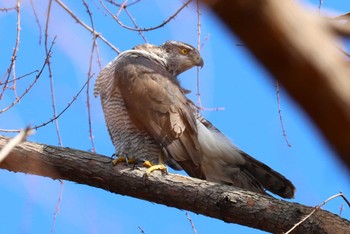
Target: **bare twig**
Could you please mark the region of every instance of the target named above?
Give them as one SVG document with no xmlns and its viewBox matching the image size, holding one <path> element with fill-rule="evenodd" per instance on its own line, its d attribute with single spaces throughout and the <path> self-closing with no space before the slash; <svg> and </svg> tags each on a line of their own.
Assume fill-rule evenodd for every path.
<svg viewBox="0 0 350 234">
<path fill-rule="evenodd" d="M 204 39 L 200 46 L 201 50 L 205 45 L 208 40 L 209 41 L 211 35 L 209 34 L 207 34 Z"/>
<path fill-rule="evenodd" d="M 52 52 L 52 48 L 54 44 L 55 38 L 52 42 L 47 54 L 44 62 L 40 70 L 36 76 L 36 77 L 32 83 L 30 84 L 28 88 L 26 88 L 24 92 L 17 98 L 7 107 L 1 110 L 0 109 L 0 114 L 4 112 L 5 112 L 11 108 L 21 100 L 31 89 L 41 76 L 41 75 L 45 68 L 48 64 L 48 62 Z M 17 80 L 19 79 L 18 77 Z M 8 83 L 11 81 L 7 82 Z"/>
<path fill-rule="evenodd" d="M 50 86 L 51 96 L 51 100 L 53 113 L 55 120 L 54 120 L 56 131 L 57 136 L 58 140 L 58 144 L 61 146 L 63 146 L 59 128 L 59 123 L 57 118 L 55 118 L 57 115 L 56 102 L 55 97 L 55 93 L 54 84 L 53 75 L 51 67 L 50 57 L 48 57 L 47 63 L 49 74 Z M 50 18 L 51 12 L 52 0 L 50 0 L 48 6 L 46 23 L 45 30 L 45 51 L 47 56 L 49 52 L 48 45 L 48 40 L 49 34 L 48 34 Z"/>
<path fill-rule="evenodd" d="M 162 27 L 165 25 L 177 16 L 184 8 L 188 6 L 188 4 L 193 0 L 189 0 L 185 3 L 184 3 L 182 7 L 181 7 L 172 15 L 165 21 L 157 26 L 146 28 L 141 28 L 137 27 L 137 28 L 130 27 L 122 23 L 118 17 L 122 9 L 126 7 L 126 4 L 121 4 L 120 8 L 116 16 L 106 7 L 102 0 L 99 0 L 104 9 L 110 14 L 110 15 L 120 26 L 129 30 L 141 32 L 144 31 L 151 31 Z"/>
<path fill-rule="evenodd" d="M 99 69 L 100 70 L 102 70 L 102 66 L 100 54 L 98 44 L 96 40 L 96 48 L 95 46 L 97 61 Z"/>
<path fill-rule="evenodd" d="M 288 234 L 290 233 L 296 228 L 309 218 L 315 211 L 319 209 L 328 202 L 333 199 L 340 196 L 343 198 L 348 205 L 349 207 L 350 205 L 350 203 L 349 202 L 342 192 L 339 193 L 330 197 L 324 201 L 324 202 L 317 206 L 307 215 L 301 220 L 297 223 L 290 229 L 284 234 Z"/>
<path fill-rule="evenodd" d="M 109 46 L 115 51 L 119 54 L 120 52 L 120 50 L 118 49 L 111 43 L 101 35 L 102 34 L 96 31 L 86 24 L 75 15 L 64 3 L 59 0 L 55 0 L 67 13 L 81 25 L 86 29 L 92 33 L 94 35 L 99 38 L 106 44 Z"/>
<path fill-rule="evenodd" d="M 196 91 L 197 101 L 197 106 L 199 110 L 204 111 L 219 111 L 224 110 L 224 107 L 211 108 L 207 108 L 203 107 L 201 99 L 200 86 L 200 78 L 199 73 L 200 69 L 201 68 L 197 67 L 196 80 L 196 85 L 197 93 Z M 203 44 L 201 42 L 201 17 L 200 4 L 200 0 L 196 0 L 197 21 L 197 47 L 198 51 L 200 51 L 202 47 Z M 208 37 L 206 37 L 204 43 L 207 39 L 208 41 Z"/>
<path fill-rule="evenodd" d="M 128 0 L 125 0 L 121 5 L 120 3 L 119 9 L 117 15 L 118 16 L 114 16 L 111 11 L 107 8 L 101 0 L 99 0 L 100 2 L 100 3 L 110 16 L 113 18 L 120 24 L 122 22 L 120 22 L 118 17 L 122 10 L 124 10 L 133 24 L 136 30 L 146 43 L 148 43 L 148 42 L 142 30 L 140 30 L 140 28 L 136 23 L 136 22 L 129 11 L 127 9 L 128 3 L 127 5 Z"/>
<path fill-rule="evenodd" d="M 342 203 L 339 208 L 339 216 L 342 216 L 342 211 L 344 210 L 344 206 Z"/>
<path fill-rule="evenodd" d="M 113 5 L 118 6 L 116 7 L 120 7 L 124 4 L 119 4 L 115 2 L 112 0 L 105 0 L 108 2 Z M 141 1 L 142 0 L 134 0 L 134 1 L 126 5 L 127 6 L 131 6 Z"/>
<path fill-rule="evenodd" d="M 124 8 L 123 8 L 127 15 L 134 25 L 135 29 L 140 29 L 140 28 L 136 23 L 136 22 L 132 16 L 131 14 L 125 6 Z M 145 43 L 149 43 L 148 42 L 145 36 L 142 31 L 138 31 L 139 35 L 142 37 L 145 42 Z"/>
<path fill-rule="evenodd" d="M 90 96 L 90 80 L 93 76 L 91 73 L 91 65 L 93 57 L 94 46 L 93 45 L 92 52 L 90 61 L 90 65 L 88 73 L 88 80 L 86 88 L 87 109 L 88 113 L 88 128 L 89 136 L 91 143 L 91 150 L 92 152 L 96 152 L 96 150 L 94 142 L 94 137 L 92 127 L 91 113 Z"/>
<path fill-rule="evenodd" d="M 32 128 L 36 130 L 38 130 L 37 129 L 45 126 L 50 123 L 51 123 L 60 117 L 71 105 L 75 102 L 77 98 L 85 88 L 90 80 L 93 76 L 92 76 L 88 78 L 88 79 L 82 87 L 78 92 L 73 98 L 71 102 L 69 102 L 65 108 L 59 113 L 55 116 L 54 116 L 49 120 L 39 125 L 36 125 Z M 13 131 L 15 131 L 14 129 Z"/>
<path fill-rule="evenodd" d="M 201 21 L 200 14 L 201 16 L 200 9 L 200 4 L 199 0 L 196 0 L 197 21 L 197 48 L 199 52 L 201 48 Z M 200 110 L 204 109 L 203 108 L 201 100 L 200 87 L 200 80 L 199 73 L 199 69 L 201 68 L 197 67 L 196 79 L 197 89 L 197 94 L 196 92 L 197 99 L 197 103 L 198 105 Z"/>
<path fill-rule="evenodd" d="M 0 8 L 0 11 L 8 13 L 7 12 L 9 11 L 16 10 L 16 7 L 11 7 L 7 8 Z"/>
<path fill-rule="evenodd" d="M 141 234 L 145 234 L 144 230 L 139 226 L 138 225 L 138 229 L 139 229 Z"/>
<path fill-rule="evenodd" d="M 18 133 L 22 130 L 18 129 L 0 129 L 0 132 L 11 133 Z"/>
<path fill-rule="evenodd" d="M 50 58 L 49 56 L 47 62 L 49 73 L 50 83 L 51 97 L 52 105 L 53 115 L 55 119 L 54 121 L 56 130 L 56 133 L 58 138 L 58 142 L 60 146 L 64 146 L 63 145 L 60 133 L 56 107 L 55 95 L 54 90 L 53 77 L 51 67 Z M 48 34 L 50 18 L 51 12 L 52 0 L 49 0 L 47 12 L 47 15 L 45 29 L 45 49 L 46 55 L 47 57 L 49 53 L 48 46 L 48 40 L 49 34 Z M 53 222 L 51 228 L 51 234 L 53 234 L 55 230 L 56 220 L 59 209 L 64 187 L 62 182 L 60 189 L 60 193 L 56 206 L 53 217 Z M 54 39 L 55 40 L 56 36 Z"/>
<path fill-rule="evenodd" d="M 59 180 L 60 184 L 60 191 L 58 199 L 56 205 L 55 210 L 53 216 L 53 222 L 51 228 L 51 234 L 53 234 L 55 230 L 55 226 L 58 213 L 60 209 L 60 205 L 62 200 L 64 187 L 64 182 L 63 180 Z"/>
<path fill-rule="evenodd" d="M 85 83 L 75 96 L 73 97 L 72 101 L 68 103 L 66 107 L 59 113 L 55 116 L 51 118 L 47 121 L 39 125 L 33 125 L 35 126 L 30 129 L 34 129 L 36 130 L 47 125 L 47 124 L 51 123 L 57 119 L 73 104 L 81 93 L 85 88 L 90 80 L 93 76 L 91 76 Z M 0 132 L 4 132 L 11 133 L 20 132 L 20 130 L 12 129 L 0 129 Z"/>
<path fill-rule="evenodd" d="M 189 215 L 187 211 L 186 210 L 186 214 L 185 212 L 187 218 L 189 221 L 191 225 L 192 229 L 194 233 L 195 234 L 197 234 L 197 231 L 193 222 L 193 221 Z"/>
<path fill-rule="evenodd" d="M 2 79 L 6 78 L 4 84 L 5 82 L 5 84 L 0 94 L 0 99 L 2 98 L 3 94 L 7 88 L 7 84 L 11 74 L 13 74 L 14 79 L 15 81 L 15 66 L 17 55 L 17 54 L 19 47 L 20 40 L 21 20 L 21 13 L 20 15 L 21 9 L 21 4 L 20 6 L 21 1 L 19 0 L 17 0 L 16 7 L 15 7 L 17 14 L 17 27 L 16 34 L 15 47 L 14 47 L 11 59 L 11 62 L 9 67 L 5 73 Z M 15 92 L 15 83 L 14 81 L 13 88 Z"/>
<path fill-rule="evenodd" d="M 276 81 L 275 85 L 276 89 L 277 105 L 279 118 L 280 119 L 280 123 L 282 131 L 283 137 L 288 147 L 291 147 L 291 145 L 288 140 L 284 125 L 282 113 L 281 109 L 280 90 L 278 81 L 276 79 Z"/>
<path fill-rule="evenodd" d="M 203 107 L 204 108 L 199 108 L 200 110 L 207 111 L 224 111 L 225 109 L 225 107 L 215 107 L 211 108 Z"/>
<path fill-rule="evenodd" d="M 25 140 L 27 136 L 31 135 L 34 131 L 28 127 L 24 128 L 26 129 L 21 130 L 19 134 L 8 142 L 1 150 L 0 153 L 0 163 L 5 159 L 14 148 L 16 146 L 21 143 Z"/>
<path fill-rule="evenodd" d="M 92 30 L 95 31 L 94 22 L 92 15 L 92 12 L 91 12 L 88 4 L 87 4 L 85 0 L 82 0 L 84 7 L 85 7 L 89 17 L 91 25 Z M 93 37 L 94 41 L 96 39 L 96 36 L 94 35 L 95 37 Z"/>
<path fill-rule="evenodd" d="M 41 44 L 42 36 L 42 31 L 40 22 L 34 6 L 33 0 L 30 0 L 30 2 L 32 9 L 35 19 L 37 25 L 39 30 L 39 44 Z"/>
<path fill-rule="evenodd" d="M 31 72 L 29 72 L 21 76 L 19 76 L 15 79 L 11 80 L 8 81 L 7 84 L 12 83 L 12 82 L 21 80 L 21 79 L 31 75 L 34 73 L 38 73 L 39 71 L 40 70 L 35 70 Z M 5 83 L 0 82 L 0 85 L 4 85 Z"/>
<path fill-rule="evenodd" d="M 88 128 L 89 136 L 91 143 L 92 148 L 91 149 L 92 152 L 96 152 L 96 151 L 94 143 L 94 139 L 92 129 L 91 113 L 90 96 L 90 77 L 92 77 L 92 65 L 94 54 L 95 49 L 97 46 L 96 40 L 96 36 L 94 34 L 93 36 L 93 40 L 92 47 L 90 55 L 89 69 L 88 72 L 88 80 L 89 80 L 86 87 L 86 98 L 88 117 Z M 87 11 L 90 19 L 91 25 L 94 31 L 94 23 L 90 9 L 87 3 L 83 0 L 83 3 L 86 8 Z"/>
<path fill-rule="evenodd" d="M 319 0 L 318 10 L 319 16 L 321 12 L 321 8 L 323 4 L 323 0 Z"/>
</svg>

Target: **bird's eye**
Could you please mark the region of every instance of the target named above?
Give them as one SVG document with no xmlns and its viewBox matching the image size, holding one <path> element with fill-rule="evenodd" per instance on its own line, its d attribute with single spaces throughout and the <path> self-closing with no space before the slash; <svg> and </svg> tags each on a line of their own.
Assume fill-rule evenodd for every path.
<svg viewBox="0 0 350 234">
<path fill-rule="evenodd" d="M 183 49 L 181 50 L 182 54 L 186 55 L 187 53 L 188 55 L 188 50 L 187 49 Z"/>
</svg>

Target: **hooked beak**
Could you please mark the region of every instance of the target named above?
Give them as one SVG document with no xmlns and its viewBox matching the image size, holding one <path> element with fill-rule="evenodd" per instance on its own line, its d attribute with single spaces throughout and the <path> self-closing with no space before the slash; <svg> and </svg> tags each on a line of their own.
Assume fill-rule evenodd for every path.
<svg viewBox="0 0 350 234">
<path fill-rule="evenodd" d="M 196 58 L 196 66 L 200 66 L 202 68 L 204 66 L 204 62 L 202 58 L 202 56 L 201 58 L 200 56 Z"/>
</svg>

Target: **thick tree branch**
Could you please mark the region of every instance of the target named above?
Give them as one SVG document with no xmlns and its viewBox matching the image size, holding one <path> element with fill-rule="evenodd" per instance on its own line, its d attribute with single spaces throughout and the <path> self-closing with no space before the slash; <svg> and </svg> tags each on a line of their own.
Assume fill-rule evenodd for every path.
<svg viewBox="0 0 350 234">
<path fill-rule="evenodd" d="M 188 210 L 225 221 L 231 223 L 236 223 L 276 233 L 285 232 L 306 215 L 311 212 L 313 208 L 294 203 L 288 202 L 223 185 L 174 174 L 164 175 L 157 171 L 153 172 L 148 178 L 144 177 L 145 170 L 141 168 L 133 169 L 125 165 L 112 166 L 111 158 L 87 152 L 71 149 L 26 142 L 15 147 L 4 161 L 0 164 L 0 168 L 16 172 L 30 173 L 55 179 L 62 179 L 92 186 L 116 193 L 130 196 L 182 209 Z M 318 210 L 297 229 L 297 233 L 347 233 L 350 228 L 350 222 L 326 211 Z M 8 138 L 0 136 L 0 145 L 1 149 L 9 142 Z"/>
<path fill-rule="evenodd" d="M 236 33 L 257 58 L 287 90 L 292 97 L 297 101 L 318 127 L 325 137 L 350 168 L 350 74 L 347 63 L 339 49 L 339 42 L 333 29 L 319 17 L 312 15 L 304 10 L 293 0 L 237 0 L 233 1 L 217 0 L 203 0 L 211 7 L 230 29 Z"/>
</svg>

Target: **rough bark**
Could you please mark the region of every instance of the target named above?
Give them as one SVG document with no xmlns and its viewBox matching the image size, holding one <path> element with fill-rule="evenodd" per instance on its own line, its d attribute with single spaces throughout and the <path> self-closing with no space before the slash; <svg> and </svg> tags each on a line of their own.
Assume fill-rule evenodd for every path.
<svg viewBox="0 0 350 234">
<path fill-rule="evenodd" d="M 187 210 L 222 220 L 226 222 L 239 224 L 275 233 L 281 233 L 288 230 L 305 216 L 311 212 L 313 208 L 238 189 L 230 186 L 221 185 L 197 179 L 174 174 L 163 175 L 159 170 L 154 172 L 148 177 L 144 177 L 145 169 L 121 164 L 113 166 L 109 157 L 73 149 L 51 146 L 29 142 L 25 142 L 15 147 L 0 165 L 1 168 L 16 172 L 23 172 L 58 179 L 68 180 L 106 190 L 115 193 L 134 197 L 169 206 Z M 324 210 L 318 210 L 293 233 L 349 233 L 350 227 L 350 222 Z M 0 135 L 0 148 L 2 149 L 9 139 Z"/>
<path fill-rule="evenodd" d="M 227 26 L 232 31 L 242 40 L 247 47 L 283 86 L 295 100 L 306 112 L 341 158 L 350 167 L 350 74 L 347 63 L 339 49 L 339 40 L 328 24 L 320 18 L 304 10 L 293 0 L 237 0 L 233 1 L 221 0 L 204 0 Z"/>
</svg>

